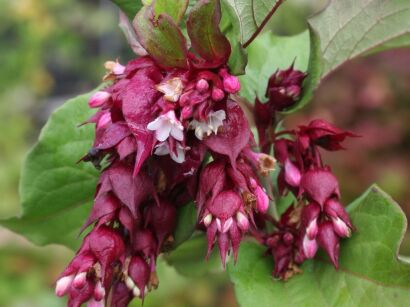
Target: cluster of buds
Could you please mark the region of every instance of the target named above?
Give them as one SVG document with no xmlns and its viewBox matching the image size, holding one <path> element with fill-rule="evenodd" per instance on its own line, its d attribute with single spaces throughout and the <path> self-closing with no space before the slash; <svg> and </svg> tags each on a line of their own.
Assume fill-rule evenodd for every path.
<svg viewBox="0 0 410 307">
<path fill-rule="evenodd" d="M 267 153 L 271 151 L 272 139 L 274 135 L 273 130 L 275 122 L 275 114 L 276 112 L 285 110 L 295 104 L 299 99 L 301 95 L 303 82 L 307 75 L 305 73 L 294 68 L 294 63 L 290 67 L 284 70 L 277 70 L 269 79 L 266 94 L 267 102 L 263 103 L 257 98 L 255 101 L 254 115 L 259 137 L 259 144 L 262 151 Z"/>
<path fill-rule="evenodd" d="M 340 239 L 349 237 L 354 229 L 347 213 L 340 202 L 340 193 L 337 179 L 331 171 L 329 166 L 323 165 L 319 147 L 332 151 L 342 149 L 341 143 L 347 137 L 356 136 L 350 132 L 341 130 L 322 120 L 314 120 L 307 126 L 300 126 L 297 131 L 286 131 L 294 139 L 284 138 L 275 140 L 274 149 L 276 158 L 281 166 L 281 170 L 278 176 L 278 187 L 280 194 L 293 193 L 297 199 L 297 206 L 289 209 L 277 225 L 278 230 L 268 237 L 266 244 L 275 259 L 275 277 L 286 278 L 294 272 L 294 264 L 301 264 L 304 260 L 313 258 L 316 254 L 319 246 L 325 250 L 334 266 L 338 269 L 339 245 Z M 295 250 L 284 253 L 284 246 L 291 246 Z M 279 236 L 284 233 L 288 239 L 283 237 L 279 240 Z M 273 248 L 278 245 L 282 247 Z"/>
<path fill-rule="evenodd" d="M 90 306 L 126 306 L 135 297 L 143 298 L 152 289 L 157 287 L 156 261 L 159 254 L 172 248 L 177 209 L 196 200 L 198 212 L 198 227 L 206 231 L 209 243 L 208 254 L 217 241 L 224 266 L 227 254 L 232 250 L 236 258 L 241 238 L 255 224 L 253 215 L 266 213 L 269 203 L 269 198 L 260 181 L 260 176 L 265 175 L 274 168 L 275 162 L 273 157 L 251 151 L 255 141 L 244 113 L 235 100 L 235 95 L 241 89 L 238 78 L 230 74 L 226 64 L 230 54 L 230 46 L 228 41 L 219 31 L 216 36 L 218 40 L 220 57 L 210 60 L 201 46 L 193 43 L 193 51 L 188 51 L 183 64 L 176 67 L 166 65 L 158 58 L 158 54 L 141 40 L 141 44 L 147 49 L 148 54 L 123 65 L 117 61 L 107 62 L 105 66 L 108 71 L 104 79 L 110 82 L 106 87 L 93 94 L 89 101 L 89 107 L 97 110 L 84 124 L 95 123 L 95 138 L 93 146 L 81 160 L 93 163 L 96 168 L 102 170 L 96 190 L 92 211 L 82 230 L 92 228 L 74 258 L 58 279 L 55 292 L 59 296 L 68 295 L 68 306 L 77 307 L 84 303 Z M 220 7 L 216 5 L 211 22 L 220 19 Z M 193 12 L 202 8 L 209 1 L 199 1 Z M 212 156 L 213 162 L 204 167 L 205 156 Z M 190 25 L 188 20 L 188 33 L 193 41 L 199 40 L 189 29 Z M 155 14 L 150 6 L 143 9 L 149 14 Z"/>
</svg>

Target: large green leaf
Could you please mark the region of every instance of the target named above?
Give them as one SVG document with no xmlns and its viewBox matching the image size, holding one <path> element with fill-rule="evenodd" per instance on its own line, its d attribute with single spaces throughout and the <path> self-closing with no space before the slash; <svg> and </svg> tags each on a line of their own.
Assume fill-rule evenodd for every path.
<svg viewBox="0 0 410 307">
<path fill-rule="evenodd" d="M 309 65 L 309 76 L 305 83 L 304 97 L 291 111 L 301 108 L 311 100 L 313 92 L 324 78 L 345 62 L 362 55 L 394 48 L 410 46 L 410 1 L 406 0 L 346 0 L 342 1 L 330 0 L 330 4 L 319 14 L 309 20 L 311 43 L 311 53 Z"/>
<path fill-rule="evenodd" d="M 295 60 L 295 67 L 303 71 L 307 70 L 309 58 L 309 35 L 307 31 L 295 36 L 285 37 L 275 36 L 268 32 L 261 35 L 247 48 L 248 56 L 248 64 L 246 68 L 246 74 L 240 77 L 241 83 L 241 95 L 249 100 L 250 102 L 254 101 L 256 95 L 261 99 L 265 97 L 266 88 L 269 77 L 278 69 L 287 69 Z"/>
<path fill-rule="evenodd" d="M 245 47 L 249 45 L 260 31 L 283 1 L 284 0 L 257 0 L 259 1 L 251 0 L 223 0 L 226 8 L 228 9 L 233 24 L 238 34 L 238 39 Z"/>
<path fill-rule="evenodd" d="M 68 101 L 53 114 L 41 133 L 38 144 L 29 152 L 23 167 L 20 185 L 20 192 L 22 208 L 22 216 L 1 221 L 2 225 L 25 236 L 36 244 L 41 245 L 52 243 L 59 243 L 73 248 L 79 245 L 80 241 L 77 237 L 80 229 L 89 212 L 98 176 L 98 172 L 89 164 L 83 163 L 75 163 L 91 148 L 94 133 L 91 125 L 79 127 L 77 125 L 85 120 L 94 112 L 88 108 L 87 102 L 90 95 L 84 95 Z"/>
<path fill-rule="evenodd" d="M 143 5 L 141 0 L 110 0 L 114 3 L 132 20 Z"/>
<path fill-rule="evenodd" d="M 270 276 L 273 269 L 272 260 L 263 255 L 265 249 L 253 243 L 244 243 L 241 248 L 237 265 L 228 267 L 231 279 L 235 285 L 235 291 L 241 306 L 316 306 L 408 306 L 410 299 L 410 265 L 398 259 L 398 250 L 407 226 L 405 215 L 400 208 L 391 198 L 378 188 L 374 186 L 348 208 L 353 222 L 359 230 L 341 244 L 340 269 L 336 271 L 325 256 L 320 260 L 308 261 L 302 267 L 304 274 L 292 277 L 288 282 L 276 281 Z"/>
</svg>

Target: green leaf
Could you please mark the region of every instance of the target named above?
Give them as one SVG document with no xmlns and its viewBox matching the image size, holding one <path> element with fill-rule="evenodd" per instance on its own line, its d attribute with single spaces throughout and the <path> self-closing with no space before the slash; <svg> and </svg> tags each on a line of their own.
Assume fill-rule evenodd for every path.
<svg viewBox="0 0 410 307">
<path fill-rule="evenodd" d="M 141 0 L 110 0 L 114 3 L 132 20 L 143 5 Z"/>
<path fill-rule="evenodd" d="M 219 250 L 215 247 L 211 255 L 208 260 L 205 259 L 207 248 L 207 241 L 205 236 L 201 234 L 185 242 L 169 254 L 164 257 L 167 263 L 173 266 L 179 274 L 189 277 L 200 277 L 212 273 L 219 273 L 223 271 L 218 251 Z"/>
<path fill-rule="evenodd" d="M 221 9 L 219 0 L 201 0 L 191 9 L 187 22 L 187 28 L 193 49 L 204 59 L 208 62 L 213 63 L 217 66 L 227 61 L 231 51 L 230 43 L 226 37 L 221 32 L 219 28 L 221 17 Z"/>
<path fill-rule="evenodd" d="M 182 19 L 183 18 L 187 8 L 189 0 L 155 0 L 154 5 L 154 11 L 156 16 L 158 16 L 162 13 L 165 13 L 172 17 L 174 21 L 178 24 Z"/>
<path fill-rule="evenodd" d="M 398 260 L 398 250 L 407 226 L 405 215 L 400 208 L 391 198 L 374 185 L 362 196 L 349 206 L 348 210 L 355 225 L 358 229 L 351 238 L 341 243 L 340 268 L 337 272 L 325 256 L 320 260 L 308 261 L 302 267 L 304 274 L 295 276 L 286 282 L 274 280 L 271 276 L 273 268 L 272 259 L 263 255 L 265 249 L 251 242 L 242 244 L 237 265 L 229 265 L 229 273 L 232 281 L 235 285 L 235 292 L 241 306 L 323 306 L 407 306 L 410 299 L 410 265 Z"/>
<path fill-rule="evenodd" d="M 274 13 L 283 1 L 284 0 L 257 0 L 259 1 L 251 0 L 223 0 L 225 5 L 228 9 L 233 24 L 239 36 L 239 41 L 246 47 L 250 44 Z"/>
<path fill-rule="evenodd" d="M 182 243 L 190 238 L 194 232 L 197 222 L 197 210 L 193 202 L 191 202 L 179 208 L 178 211 L 177 225 L 174 234 L 174 239 L 173 248 L 177 247 Z"/>
<path fill-rule="evenodd" d="M 266 88 L 269 77 L 278 69 L 287 69 L 295 60 L 295 68 L 303 71 L 307 70 L 309 58 L 309 33 L 306 31 L 295 36 L 285 37 L 281 37 L 273 35 L 269 32 L 262 34 L 246 49 L 248 53 L 248 64 L 246 68 L 246 74 L 240 77 L 241 85 L 241 95 L 246 98 L 251 102 L 254 102 L 256 95 L 262 100 L 265 96 Z"/>
<path fill-rule="evenodd" d="M 24 236 L 33 242 L 39 245 L 54 243 L 62 244 L 72 248 L 76 247 L 82 242 L 78 238 L 79 230 L 89 212 L 95 189 L 98 176 L 98 172 L 88 163 L 76 163 L 91 147 L 95 129 L 90 125 L 78 127 L 78 124 L 83 122 L 95 112 L 88 108 L 87 101 L 91 95 L 87 94 L 68 101 L 52 115 L 40 134 L 39 141 L 28 155 L 23 166 L 20 185 L 20 193 L 22 208 L 22 216 L 1 221 L 2 225 Z"/>
<path fill-rule="evenodd" d="M 145 7 L 139 11 L 133 22 L 133 25 L 139 41 L 146 51 L 156 60 L 159 65 L 166 67 L 187 68 L 187 50 L 185 38 L 172 18 L 166 14 L 162 14 L 155 18 L 152 7 Z"/>
<path fill-rule="evenodd" d="M 331 0 L 329 5 L 319 14 L 309 20 L 311 43 L 311 53 L 309 65 L 309 74 L 304 87 L 304 95 L 301 101 L 289 111 L 294 111 L 301 108 L 311 100 L 313 92 L 324 78 L 345 62 L 360 56 L 393 48 L 410 46 L 410 0 L 395 0 L 391 1 L 377 0 L 349 0 L 341 1 Z"/>
</svg>

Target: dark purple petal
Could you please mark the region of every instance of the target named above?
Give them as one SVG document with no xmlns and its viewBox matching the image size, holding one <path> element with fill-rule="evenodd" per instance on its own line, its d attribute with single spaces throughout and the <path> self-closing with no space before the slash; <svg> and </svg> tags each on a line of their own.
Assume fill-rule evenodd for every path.
<svg viewBox="0 0 410 307">
<path fill-rule="evenodd" d="M 339 255 L 339 249 L 340 245 L 339 242 L 339 238 L 334 231 L 332 223 L 329 220 L 319 226 L 318 241 L 320 247 L 324 249 L 328 255 L 335 268 L 338 269 L 339 265 L 338 261 Z"/>
<path fill-rule="evenodd" d="M 229 157 L 232 165 L 234 168 L 236 165 L 236 160 L 239 154 L 249 142 L 251 133 L 249 127 L 248 122 L 242 110 L 235 102 L 228 100 L 226 112 L 227 114 L 227 118 L 217 135 L 212 135 L 204 139 L 204 144 L 210 148 L 214 152 L 225 155 Z"/>
<path fill-rule="evenodd" d="M 330 198 L 334 196 L 340 197 L 339 187 L 337 179 L 330 171 L 323 169 L 313 169 L 315 170 L 310 170 L 303 175 L 301 180 L 300 187 L 302 192 L 306 193 L 307 197 L 313 201 L 317 202 L 323 208 L 325 202 Z"/>
</svg>

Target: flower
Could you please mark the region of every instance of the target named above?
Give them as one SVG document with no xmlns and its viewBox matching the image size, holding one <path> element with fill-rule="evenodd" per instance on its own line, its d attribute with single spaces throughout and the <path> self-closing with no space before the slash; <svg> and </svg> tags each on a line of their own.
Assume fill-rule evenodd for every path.
<svg viewBox="0 0 410 307">
<path fill-rule="evenodd" d="M 156 139 L 161 142 L 167 140 L 170 135 L 178 141 L 182 141 L 184 138 L 183 130 L 184 130 L 183 126 L 179 120 L 177 119 L 174 111 L 170 110 L 165 114 L 161 115 L 147 125 L 147 130 L 155 131 Z"/>
<path fill-rule="evenodd" d="M 178 101 L 183 89 L 183 84 L 181 79 L 177 77 L 170 79 L 162 82 L 156 86 L 156 89 L 164 94 L 164 99 L 169 101 L 172 102 L 176 102 Z"/>
<path fill-rule="evenodd" d="M 205 135 L 209 137 L 212 133 L 217 134 L 218 130 L 223 124 L 223 122 L 226 118 L 226 114 L 224 110 L 220 110 L 216 111 L 212 111 L 208 114 L 207 121 L 205 122 L 200 122 L 196 120 L 191 121 L 190 126 L 193 130 L 194 128 L 196 137 L 200 140 L 202 140 Z"/>
<path fill-rule="evenodd" d="M 154 154 L 160 156 L 168 155 L 169 154 L 172 159 L 173 160 L 178 163 L 183 163 L 185 160 L 185 152 L 186 148 L 185 148 L 178 142 L 176 142 L 175 150 L 170 150 L 170 146 L 169 146 L 168 142 L 163 142 L 158 145 L 155 148 Z"/>
</svg>

